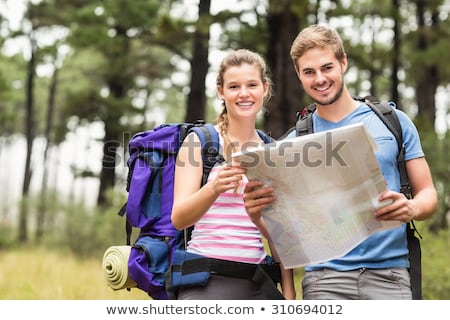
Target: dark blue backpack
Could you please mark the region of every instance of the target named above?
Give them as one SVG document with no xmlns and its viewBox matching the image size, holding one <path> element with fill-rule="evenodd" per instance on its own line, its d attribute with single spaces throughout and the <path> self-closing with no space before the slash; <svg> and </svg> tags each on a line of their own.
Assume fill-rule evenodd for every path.
<svg viewBox="0 0 450 320">
<path fill-rule="evenodd" d="M 191 228 L 179 231 L 172 225 L 171 216 L 173 197 L 175 164 L 179 148 L 185 138 L 189 133 L 194 132 L 198 135 L 202 148 L 203 171 L 202 184 L 206 183 L 210 171 L 217 161 L 223 161 L 223 157 L 219 154 L 220 146 L 219 135 L 212 124 L 205 124 L 202 120 L 195 123 L 184 123 L 162 124 L 151 130 L 139 133 L 132 137 L 128 147 L 130 156 L 127 162 L 129 168 L 127 182 L 128 199 L 118 214 L 126 217 L 127 245 L 131 245 L 131 251 L 128 261 L 128 275 L 136 284 L 138 288 L 148 293 L 153 299 L 160 300 L 169 298 L 166 286 L 166 275 L 174 260 L 176 249 L 184 249 L 190 236 Z M 193 270 L 190 278 L 195 279 L 205 274 L 206 270 Z M 131 234 L 133 228 L 139 229 L 139 233 L 135 242 L 131 244 Z M 258 130 L 259 135 L 266 143 L 271 142 L 271 138 Z"/>
</svg>

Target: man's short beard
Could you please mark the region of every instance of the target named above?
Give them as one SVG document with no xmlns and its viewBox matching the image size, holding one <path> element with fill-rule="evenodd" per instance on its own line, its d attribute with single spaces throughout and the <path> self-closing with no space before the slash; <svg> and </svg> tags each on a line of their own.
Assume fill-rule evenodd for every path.
<svg viewBox="0 0 450 320">
<path fill-rule="evenodd" d="M 341 86 L 338 91 L 333 97 L 326 101 L 322 101 L 316 100 L 313 99 L 316 104 L 326 106 L 326 105 L 330 105 L 337 101 L 342 95 L 344 89 L 344 85 L 345 84 L 341 83 Z"/>
</svg>

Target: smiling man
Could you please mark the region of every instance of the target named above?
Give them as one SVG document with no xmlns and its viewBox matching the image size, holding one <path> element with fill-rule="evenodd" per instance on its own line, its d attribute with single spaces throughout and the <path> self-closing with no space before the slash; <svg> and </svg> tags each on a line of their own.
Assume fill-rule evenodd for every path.
<svg viewBox="0 0 450 320">
<path fill-rule="evenodd" d="M 293 42 L 291 49 L 291 57 L 299 79 L 305 91 L 315 103 L 316 109 L 312 116 L 314 132 L 326 131 L 357 123 L 363 123 L 369 133 L 379 146 L 375 155 L 389 190 L 380 196 L 379 200 L 392 203 L 374 211 L 375 218 L 381 220 L 393 220 L 403 222 L 400 227 L 378 232 L 369 237 L 345 255 L 339 258 L 305 267 L 305 273 L 302 284 L 304 299 L 413 299 L 409 271 L 409 254 L 406 232 L 407 223 L 413 220 L 425 220 L 435 212 L 437 205 L 437 195 L 432 179 L 429 167 L 425 159 L 416 127 L 406 114 L 396 109 L 392 110 L 397 113 L 402 128 L 403 144 L 406 148 L 405 154 L 406 166 L 412 191 L 412 198 L 408 199 L 401 193 L 397 160 L 398 149 L 396 140 L 392 133 L 366 103 L 352 99 L 344 81 L 344 75 L 348 67 L 348 62 L 341 38 L 336 31 L 326 26 L 312 25 L 301 31 Z M 256 180 L 248 183 L 244 192 L 245 208 L 254 223 L 260 219 L 262 210 L 276 200 L 270 187 L 263 187 L 262 183 Z"/>
</svg>

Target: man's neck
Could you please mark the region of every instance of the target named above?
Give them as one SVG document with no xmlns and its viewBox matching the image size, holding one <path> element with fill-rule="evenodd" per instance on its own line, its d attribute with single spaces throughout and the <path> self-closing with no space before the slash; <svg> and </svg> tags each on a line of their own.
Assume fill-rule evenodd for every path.
<svg viewBox="0 0 450 320">
<path fill-rule="evenodd" d="M 343 119 L 356 109 L 360 103 L 352 98 L 352 97 L 346 89 L 340 98 L 335 102 L 329 105 L 317 105 L 317 112 L 320 117 L 325 120 L 332 122 L 337 122 Z"/>
</svg>

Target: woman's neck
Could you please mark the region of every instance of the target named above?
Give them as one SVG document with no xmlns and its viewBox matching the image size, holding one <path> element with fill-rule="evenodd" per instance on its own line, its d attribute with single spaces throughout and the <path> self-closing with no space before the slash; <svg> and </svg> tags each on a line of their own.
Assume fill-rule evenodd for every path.
<svg viewBox="0 0 450 320">
<path fill-rule="evenodd" d="M 229 125 L 227 129 L 226 136 L 224 139 L 225 144 L 224 146 L 227 150 L 225 158 L 228 159 L 233 152 L 237 152 L 250 147 L 255 147 L 261 143 L 261 140 L 255 128 L 254 124 L 251 126 L 247 126 L 243 124 L 238 126 Z"/>
<path fill-rule="evenodd" d="M 255 128 L 255 124 L 249 125 L 241 124 L 232 126 L 234 125 L 229 124 L 227 131 L 228 138 L 229 138 L 231 142 L 237 142 L 241 144 L 244 143 L 253 141 L 256 142 L 260 141 L 260 139 L 257 133 Z"/>
</svg>

